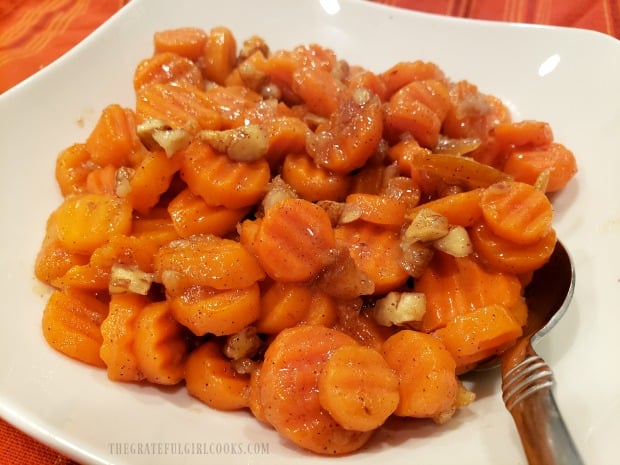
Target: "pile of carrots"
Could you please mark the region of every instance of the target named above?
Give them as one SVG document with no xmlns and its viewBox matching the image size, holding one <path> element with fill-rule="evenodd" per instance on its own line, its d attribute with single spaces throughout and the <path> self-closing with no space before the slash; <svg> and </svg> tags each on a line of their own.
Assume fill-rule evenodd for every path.
<svg viewBox="0 0 620 465">
<path fill-rule="evenodd" d="M 274 52 L 256 35 L 239 44 L 229 28 L 185 28 L 162 31 L 154 35 L 154 53 L 139 63 L 134 73 L 135 107 L 106 106 L 86 140 L 68 147 L 58 155 L 55 176 L 64 200 L 50 216 L 35 267 L 36 277 L 53 288 L 42 317 L 42 331 L 49 345 L 70 357 L 103 368 L 112 381 L 185 384 L 188 393 L 219 410 L 246 409 L 300 447 L 320 454 L 335 455 L 356 451 L 392 415 L 446 421 L 475 397 L 459 380 L 460 375 L 515 343 L 528 317 L 523 291 L 534 271 L 545 264 L 554 249 L 553 208 L 547 194 L 562 189 L 578 171 L 573 153 L 554 139 L 549 123 L 537 121 L 512 121 L 505 104 L 468 82 L 450 80 L 434 62 L 405 61 L 376 73 L 339 59 L 333 51 L 315 44 Z"/>
</svg>

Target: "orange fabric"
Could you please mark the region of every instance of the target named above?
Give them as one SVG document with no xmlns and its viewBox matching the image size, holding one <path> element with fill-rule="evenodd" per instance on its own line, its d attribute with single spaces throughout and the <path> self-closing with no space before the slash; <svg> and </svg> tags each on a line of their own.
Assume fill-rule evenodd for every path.
<svg viewBox="0 0 620 465">
<path fill-rule="evenodd" d="M 130 0 L 0 0 L 0 94 L 50 63 L 74 46 Z M 568 26 L 596 30 L 620 39 L 620 0 L 401 0 L 374 0 L 378 2 L 403 8 L 460 17 L 517 22 Z M 76 463 L 32 439 L 0 419 L 0 465 L 77 465 Z"/>
</svg>

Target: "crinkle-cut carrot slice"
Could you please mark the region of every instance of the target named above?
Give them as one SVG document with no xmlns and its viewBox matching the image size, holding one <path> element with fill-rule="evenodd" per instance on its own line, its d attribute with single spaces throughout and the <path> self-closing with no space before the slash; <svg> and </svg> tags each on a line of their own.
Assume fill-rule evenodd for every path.
<svg viewBox="0 0 620 465">
<path fill-rule="evenodd" d="M 255 252 L 261 265 L 267 274 L 276 281 L 289 282 L 300 282 L 307 281 L 317 276 L 322 269 L 333 260 L 333 250 L 336 244 L 330 219 L 325 210 L 310 202 L 302 199 L 287 199 L 279 202 L 267 209 L 258 230 L 254 246 Z"/>
<path fill-rule="evenodd" d="M 482 213 L 486 223 L 493 233 L 503 238 L 521 245 L 527 245 L 537 242 L 552 229 L 553 209 L 551 202 L 545 194 L 530 184 L 519 182 L 499 182 L 490 186 L 483 191 L 480 202 Z"/>
<path fill-rule="evenodd" d="M 184 189 L 171 200 L 167 207 L 171 217 L 174 228 L 180 237 L 187 238 L 193 235 L 202 234 L 213 234 L 219 236 L 225 236 L 234 231 L 237 225 L 249 211 L 249 207 L 237 209 L 232 209 L 222 206 L 215 206 L 209 205 L 199 196 L 194 194 L 188 189 Z"/>
<path fill-rule="evenodd" d="M 50 346 L 62 353 L 70 357 L 88 364 L 100 367 L 106 367 L 99 354 L 102 341 L 100 326 L 108 312 L 108 306 L 92 294 L 74 289 L 54 290 L 43 311 L 42 324 L 43 335 Z"/>
<path fill-rule="evenodd" d="M 117 168 L 113 165 L 109 164 L 103 167 L 96 168 L 89 172 L 86 179 L 86 192 L 96 194 L 100 194 L 115 195 L 117 186 L 116 175 L 117 177 Z"/>
<path fill-rule="evenodd" d="M 97 266 L 88 263 L 83 265 L 75 265 L 70 268 L 63 274 L 51 280 L 50 284 L 55 287 L 61 289 L 75 289 L 83 291 L 103 291 L 108 289 L 110 280 L 110 269 Z"/>
<path fill-rule="evenodd" d="M 226 79 L 233 69 L 237 58 L 237 44 L 234 35 L 230 29 L 222 26 L 218 26 L 211 29 L 204 47 L 203 54 L 203 72 L 206 78 L 218 84 L 223 85 Z"/>
<path fill-rule="evenodd" d="M 414 61 L 407 61 L 397 63 L 379 75 L 385 84 L 386 90 L 386 98 L 389 98 L 401 88 L 412 82 L 428 80 L 445 80 L 445 73 L 434 63 L 418 60 Z"/>
<path fill-rule="evenodd" d="M 353 91 L 356 89 L 369 89 L 373 94 L 377 95 L 382 102 L 385 102 L 387 97 L 387 84 L 382 80 L 381 76 L 369 70 L 358 67 L 352 66 L 346 83 L 349 90 Z"/>
<path fill-rule="evenodd" d="M 90 155 L 91 159 L 96 165 L 103 166 L 110 164 L 118 167 L 126 164 L 129 156 L 137 142 L 137 137 L 135 134 L 135 117 L 132 111 L 124 108 L 117 104 L 111 104 L 103 109 L 99 118 L 95 126 L 85 141 L 85 147 Z"/>
<path fill-rule="evenodd" d="M 511 121 L 510 112 L 499 98 L 481 93 L 477 86 L 467 81 L 463 80 L 452 83 L 449 90 L 452 106 L 443 122 L 443 131 L 446 136 L 453 138 L 479 138 L 483 140 L 487 139 L 492 128 L 502 122 Z"/>
<path fill-rule="evenodd" d="M 181 171 L 181 176 L 191 191 L 200 196 L 210 205 L 219 206 L 235 209 L 251 206 L 258 202 L 263 196 L 270 179 L 270 168 L 268 163 L 264 158 L 251 162 L 243 162 L 231 160 L 227 155 L 214 152 L 209 145 L 194 141 L 185 151 Z"/>
<path fill-rule="evenodd" d="M 90 156 L 85 143 L 75 143 L 60 152 L 56 160 L 55 173 L 55 178 L 63 196 L 84 193 L 86 190 L 86 182 L 88 175 L 93 169 L 92 164 L 90 161 Z"/>
<path fill-rule="evenodd" d="M 202 57 L 207 39 L 208 35 L 203 29 L 192 27 L 181 27 L 178 28 L 163 30 L 155 32 L 153 38 L 155 53 L 161 53 L 170 52 L 194 61 Z"/>
<path fill-rule="evenodd" d="M 319 68 L 307 67 L 302 67 L 297 69 L 293 72 L 292 89 L 301 99 L 307 106 L 310 111 L 320 116 L 328 117 L 337 110 L 340 100 L 346 89 L 342 81 L 338 80 L 331 71 Z"/>
<path fill-rule="evenodd" d="M 552 129 L 548 122 L 532 120 L 525 120 L 516 122 L 509 121 L 501 122 L 493 128 L 492 133 L 497 143 L 503 147 L 518 147 L 529 146 L 534 147 L 545 146 L 553 142 L 554 137 Z"/>
<path fill-rule="evenodd" d="M 545 188 L 545 192 L 556 192 L 564 188 L 568 183 L 576 174 L 578 170 L 576 159 L 572 151 L 561 144 L 554 142 L 545 147 L 541 147 L 531 150 L 515 150 L 509 154 L 503 167 L 504 171 L 513 176 L 515 180 L 531 184 L 536 183 L 540 176 L 546 174 L 548 178 Z"/>
<path fill-rule="evenodd" d="M 137 91 L 147 86 L 158 83 L 193 86 L 199 88 L 203 85 L 203 77 L 199 67 L 190 59 L 171 52 L 161 52 L 140 61 L 135 69 L 133 80 L 134 89 Z"/>
<path fill-rule="evenodd" d="M 466 227 L 472 226 L 482 217 L 482 211 L 480 205 L 480 201 L 483 189 L 479 188 L 463 192 L 448 195 L 423 203 L 411 211 L 408 215 L 409 218 L 414 218 L 422 208 L 427 208 L 447 218 L 450 225 L 458 225 Z"/>
<path fill-rule="evenodd" d="M 359 219 L 371 223 L 399 229 L 405 222 L 406 207 L 399 199 L 381 195 L 361 193 L 353 193 L 346 197 L 345 204 L 358 211 L 360 215 Z"/>
<path fill-rule="evenodd" d="M 136 92 L 136 111 L 137 121 L 141 123 L 150 119 L 157 119 L 165 122 L 173 128 L 185 129 L 192 135 L 202 129 L 218 129 L 223 125 L 222 117 L 215 108 L 205 92 L 197 88 L 164 84 L 154 84 L 143 88 Z"/>
<path fill-rule="evenodd" d="M 500 352 L 517 339 L 522 333 L 521 325 L 517 322 L 508 308 L 500 304 L 494 304 L 474 310 L 466 314 L 458 316 L 444 327 L 435 331 L 433 335 L 441 340 L 456 361 L 457 367 L 461 368 L 485 359 Z"/>
<path fill-rule="evenodd" d="M 212 340 L 204 343 L 190 353 L 185 368 L 185 383 L 188 393 L 212 408 L 225 411 L 236 410 L 248 407 L 250 392 L 250 376 L 239 374 L 234 368 L 232 363 L 222 355 L 221 349 L 216 341 Z"/>
<path fill-rule="evenodd" d="M 403 175 L 411 176 L 414 165 L 413 159 L 418 160 L 431 154 L 431 150 L 420 145 L 419 142 L 414 139 L 405 139 L 390 146 L 387 151 L 387 155 L 390 160 L 396 162 L 399 173 Z"/>
<path fill-rule="evenodd" d="M 102 323 L 100 329 L 103 340 L 100 350 L 100 356 L 106 365 L 108 378 L 115 381 L 133 382 L 143 380 L 145 377 L 141 370 L 135 347 L 136 331 L 136 322 L 143 309 L 149 302 L 147 297 L 131 293 L 112 294 L 110 301 L 108 315 Z"/>
<path fill-rule="evenodd" d="M 145 214 L 152 208 L 157 205 L 161 197 L 169 188 L 175 174 L 180 170 L 182 162 L 182 157 L 180 152 L 169 158 L 163 151 L 155 151 L 147 153 L 136 168 L 129 181 L 129 192 L 124 196 L 138 213 Z"/>
<path fill-rule="evenodd" d="M 401 240 L 399 232 L 375 224 L 356 221 L 357 222 L 339 225 L 335 229 L 335 234 L 337 239 L 347 246 L 352 257 L 359 268 L 368 275 L 375 285 L 375 294 L 379 295 L 395 289 L 404 284 L 409 276 L 401 265 L 402 252 L 400 244 Z"/>
<path fill-rule="evenodd" d="M 326 293 L 316 289 L 314 289 L 308 310 L 299 324 L 306 325 L 321 325 L 327 327 L 332 327 L 336 322 L 338 317 L 337 312 L 337 301 Z"/>
<path fill-rule="evenodd" d="M 265 105 L 261 95 L 245 87 L 234 86 L 234 87 L 213 86 L 207 89 L 205 93 L 209 106 L 217 111 L 222 120 L 222 127 L 225 129 L 233 128 L 245 125 L 247 121 L 253 123 L 258 121 L 248 117 L 256 110 L 259 105 Z"/>
<path fill-rule="evenodd" d="M 387 363 L 396 373 L 399 379 L 400 398 L 399 403 L 395 411 L 395 415 L 421 418 L 431 418 L 448 411 L 452 408 L 455 402 L 458 389 L 458 380 L 456 376 L 456 364 L 452 356 L 441 341 L 431 335 L 411 330 L 405 329 L 398 332 L 386 340 L 382 348 L 382 353 Z"/>
<path fill-rule="evenodd" d="M 342 346 L 357 344 L 354 340 L 342 332 L 320 326 L 311 326 L 306 325 L 289 328 L 279 333 L 267 349 L 259 378 L 260 402 L 266 419 L 280 434 L 302 448 L 324 455 L 340 455 L 352 452 L 363 446 L 369 439 L 372 433 L 346 430 L 333 419 L 320 403 L 318 389 L 320 371 L 333 351 Z"/>
<path fill-rule="evenodd" d="M 260 333 L 271 334 L 276 334 L 285 329 L 299 324 L 308 312 L 313 301 L 313 290 L 304 284 L 296 283 L 283 283 L 274 281 L 269 283 L 262 289 L 260 305 L 260 314 L 255 323 L 256 328 Z"/>
<path fill-rule="evenodd" d="M 425 81 L 415 81 L 399 89 L 389 100 L 385 108 L 385 131 L 392 138 L 397 139 L 402 133 L 408 133 L 423 146 L 429 148 L 434 148 L 439 139 L 442 123 L 451 105 L 447 86 L 443 82 L 436 80 L 427 80 Z"/>
<path fill-rule="evenodd" d="M 115 196 L 94 194 L 84 194 L 67 197 L 56 211 L 58 238 L 63 247 L 69 252 L 87 254 L 91 253 L 98 247 L 108 241 L 110 237 L 116 234 L 126 234 L 131 231 L 132 209 L 128 202 Z"/>
<path fill-rule="evenodd" d="M 142 373 L 150 383 L 165 385 L 175 385 L 184 379 L 186 358 L 189 346 L 185 333 L 181 325 L 173 318 L 167 301 L 161 301 L 147 304 L 137 318 L 135 325 L 135 352 Z"/>
<path fill-rule="evenodd" d="M 323 367 L 319 379 L 318 389 L 320 403 L 341 426 L 348 430 L 359 431 L 371 431 L 381 426 L 395 410 L 399 403 L 399 379 L 383 357 L 381 353 L 368 347 L 360 346 L 343 346 L 334 350 Z"/>
<path fill-rule="evenodd" d="M 276 117 L 266 119 L 261 123 L 268 135 L 269 147 L 266 156 L 271 166 L 277 166 L 281 164 L 282 160 L 287 154 L 294 153 L 302 153 L 305 149 L 306 139 L 309 129 L 306 123 L 296 116 L 274 116 Z"/>
<path fill-rule="evenodd" d="M 382 137 L 383 129 L 383 113 L 381 101 L 374 95 L 367 91 L 361 91 L 341 100 L 337 110 L 329 118 L 328 122 L 318 127 L 316 131 L 308 135 L 306 146 L 307 151 L 317 164 L 335 172 L 345 174 L 363 166 L 373 154 Z"/>
<path fill-rule="evenodd" d="M 459 258 L 440 252 L 436 252 L 430 264 L 421 277 L 415 281 L 414 290 L 426 294 L 427 308 L 422 321 L 422 330 L 427 333 L 444 326 L 458 316 L 468 313 L 475 309 L 494 304 L 501 304 L 510 309 L 514 307 L 520 299 L 522 287 L 520 281 L 515 275 L 504 273 L 491 269 L 487 269 L 482 265 L 471 255 Z"/>
<path fill-rule="evenodd" d="M 351 176 L 344 174 L 337 174 L 317 165 L 314 160 L 304 153 L 290 153 L 284 159 L 282 166 L 282 178 L 303 198 L 310 201 L 327 200 L 339 201 L 344 199 L 348 191 L 351 184 Z"/>
<path fill-rule="evenodd" d="M 37 279 L 49 284 L 55 279 L 63 275 L 72 267 L 78 265 L 85 265 L 88 261 L 88 255 L 73 253 L 66 250 L 58 238 L 58 234 L 56 217 L 56 213 L 52 212 L 48 218 L 46 225 L 45 235 L 43 239 L 35 261 L 34 271 Z"/>
<path fill-rule="evenodd" d="M 488 266 L 505 273 L 521 274 L 534 271 L 546 263 L 553 252 L 556 242 L 556 231 L 552 229 L 536 242 L 527 245 L 519 244 L 501 237 L 493 233 L 491 229 L 485 222 L 481 221 L 472 227 L 470 237 L 475 251 Z"/>
<path fill-rule="evenodd" d="M 264 278 L 265 274 L 255 257 L 248 252 L 239 242 L 229 239 L 221 238 L 214 235 L 200 235 L 184 239 L 179 239 L 160 248 L 154 258 L 154 266 L 156 275 L 159 281 L 165 285 L 168 292 L 175 293 L 195 285 L 200 286 L 206 286 L 221 290 L 245 288 Z"/>
<path fill-rule="evenodd" d="M 213 334 L 218 336 L 234 334 L 240 331 L 248 325 L 253 323 L 259 316 L 260 308 L 260 288 L 256 282 L 246 287 L 218 290 L 201 286 L 194 286 L 190 287 L 180 294 L 170 298 L 170 306 L 174 318 L 196 335 L 201 336 L 207 334 Z"/>
</svg>

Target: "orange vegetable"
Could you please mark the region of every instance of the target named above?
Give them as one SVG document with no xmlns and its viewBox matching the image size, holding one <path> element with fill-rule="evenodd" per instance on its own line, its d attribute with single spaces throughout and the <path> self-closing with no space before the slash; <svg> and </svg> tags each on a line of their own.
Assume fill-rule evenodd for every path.
<svg viewBox="0 0 620 465">
<path fill-rule="evenodd" d="M 387 363 L 397 374 L 399 381 L 399 388 L 400 396 L 398 405 L 395 411 L 395 415 L 422 418 L 431 418 L 448 411 L 452 408 L 455 402 L 458 389 L 458 381 L 455 373 L 456 364 L 452 356 L 441 341 L 430 335 L 411 330 L 401 330 L 385 341 L 382 349 L 382 353 Z"/>
<path fill-rule="evenodd" d="M 504 305 L 496 304 L 476 309 L 464 315 L 458 316 L 444 327 L 436 331 L 432 334 L 440 339 L 457 362 L 457 367 L 466 367 L 473 363 L 478 362 L 500 352 L 522 335 L 521 325 L 515 319 L 511 313 Z"/>
<path fill-rule="evenodd" d="M 349 189 L 351 182 L 351 176 L 333 173 L 315 164 L 314 160 L 304 153 L 292 153 L 285 156 L 282 166 L 282 178 L 303 198 L 310 201 L 327 200 L 332 200 L 336 201 L 344 199 Z"/>
<path fill-rule="evenodd" d="M 541 174 L 548 173 L 548 181 L 546 187 L 546 192 L 555 192 L 564 188 L 577 172 L 577 164 L 574 154 L 563 145 L 558 143 L 553 143 L 546 147 L 542 147 L 532 150 L 517 150 L 511 153 L 508 157 L 503 168 L 505 172 L 513 176 L 515 180 L 531 184 L 534 184 Z"/>
<path fill-rule="evenodd" d="M 71 289 L 60 291 L 56 290 L 51 295 L 43 311 L 42 324 L 43 335 L 50 346 L 62 353 L 70 357 L 88 364 L 100 367 L 105 367 L 104 363 L 99 355 L 102 339 L 99 328 L 108 311 L 108 306 L 89 293 Z"/>
<path fill-rule="evenodd" d="M 228 76 L 232 71 L 235 63 L 237 47 L 236 40 L 232 32 L 226 27 L 219 26 L 211 29 L 208 36 L 204 49 L 203 55 L 204 65 L 203 71 L 206 78 L 219 84 L 223 84 Z"/>
<path fill-rule="evenodd" d="M 270 179 L 270 170 L 268 162 L 264 159 L 260 159 L 253 162 L 240 162 L 229 159 L 227 155 L 215 153 L 208 145 L 198 142 L 193 142 L 185 151 L 181 171 L 181 176 L 191 191 L 200 196 L 210 205 L 237 209 L 249 206 L 258 202 L 262 197 Z"/>
<path fill-rule="evenodd" d="M 553 211 L 551 203 L 544 193 L 529 184 L 518 182 L 500 182 L 492 185 L 483 191 L 480 201 L 481 210 L 486 223 L 492 232 L 503 238 L 518 244 L 527 245 L 537 242 L 550 231 L 552 227 Z"/>
<path fill-rule="evenodd" d="M 388 98 L 401 88 L 410 83 L 416 81 L 420 81 L 432 79 L 439 80 L 445 79 L 443 71 L 435 64 L 431 62 L 425 62 L 420 60 L 412 61 L 400 62 L 394 65 L 380 75 L 386 86 L 386 97 Z"/>
<path fill-rule="evenodd" d="M 497 270 L 507 273 L 520 274 L 534 271 L 546 263 L 553 252 L 556 242 L 556 232 L 552 229 L 536 242 L 527 245 L 519 244 L 496 235 L 486 223 L 480 222 L 472 228 L 470 236 L 474 249 L 485 263 Z"/>
<path fill-rule="evenodd" d="M 217 290 L 201 286 L 193 286 L 169 298 L 171 310 L 174 318 L 196 335 L 201 336 L 208 333 L 220 336 L 233 334 L 238 332 L 248 325 L 252 323 L 259 317 L 260 307 L 260 291 L 257 282 L 241 288 Z"/>
<path fill-rule="evenodd" d="M 192 60 L 196 60 L 202 57 L 208 36 L 206 32 L 199 28 L 183 27 L 181 28 L 171 29 L 155 32 L 153 37 L 155 53 L 161 53 L 170 52 Z"/>
<path fill-rule="evenodd" d="M 380 353 L 373 349 L 361 346 L 348 345 L 339 347 L 333 351 L 324 365 L 319 377 L 318 388 L 320 403 L 341 426 L 348 430 L 359 431 L 371 431 L 381 426 L 396 409 L 399 403 L 399 379 Z"/>
<path fill-rule="evenodd" d="M 369 223 L 356 222 L 337 226 L 335 230 L 336 238 L 347 246 L 352 257 L 359 268 L 368 275 L 375 285 L 375 294 L 383 294 L 397 288 L 406 282 L 409 276 L 401 266 L 402 251 L 400 247 L 400 236 L 399 232 Z"/>
<path fill-rule="evenodd" d="M 219 410 L 235 410 L 247 407 L 249 403 L 249 376 L 237 374 L 230 360 L 223 356 L 220 348 L 215 341 L 208 341 L 192 351 L 187 360 L 185 371 L 185 381 L 188 392 L 210 407 Z"/>
<path fill-rule="evenodd" d="M 475 309 L 495 304 L 501 304 L 510 309 L 516 305 L 521 295 L 521 284 L 516 276 L 486 269 L 471 256 L 457 258 L 441 252 L 436 252 L 434 257 L 429 266 L 419 279 L 414 283 L 414 290 L 426 294 L 427 308 L 422 321 L 422 331 L 429 332 L 446 325 L 460 315 L 467 314 Z"/>
<path fill-rule="evenodd" d="M 394 228 L 399 229 L 405 222 L 406 207 L 398 198 L 394 198 L 381 195 L 359 193 L 355 193 L 347 196 L 345 203 L 360 212 L 360 219 L 367 222 Z"/>
<path fill-rule="evenodd" d="M 482 211 L 480 205 L 480 200 L 484 189 L 479 188 L 468 191 L 462 192 L 441 197 L 422 204 L 411 211 L 407 216 L 414 219 L 420 209 L 427 208 L 447 218 L 450 225 L 458 225 L 466 227 L 473 226 L 482 215 Z"/>
<path fill-rule="evenodd" d="M 320 326 L 297 326 L 283 331 L 272 341 L 266 352 L 259 379 L 260 401 L 265 418 L 282 435 L 299 446 L 319 454 L 328 455 L 341 455 L 358 449 L 366 443 L 372 433 L 346 430 L 321 406 L 319 395 L 319 375 L 331 353 L 340 347 L 356 344 L 354 340 L 338 331 Z"/>
<path fill-rule="evenodd" d="M 202 73 L 196 64 L 191 60 L 187 58 L 171 52 L 162 52 L 154 55 L 141 61 L 137 66 L 134 72 L 133 84 L 136 91 L 156 83 L 172 84 L 180 86 L 187 85 L 201 88 L 203 81 Z"/>
<path fill-rule="evenodd" d="M 160 248 L 154 258 L 155 272 L 158 278 L 166 287 L 167 291 L 175 294 L 195 285 L 206 286 L 221 290 L 242 289 L 247 287 L 264 278 L 264 273 L 257 261 L 239 242 L 211 235 L 200 235 L 172 242 Z"/>
<path fill-rule="evenodd" d="M 529 120 L 514 122 L 502 122 L 496 125 L 493 129 L 493 134 L 496 142 L 502 146 L 506 147 L 513 146 L 519 147 L 524 146 L 545 146 L 553 142 L 553 133 L 550 125 L 546 122 Z"/>
<path fill-rule="evenodd" d="M 75 143 L 60 152 L 56 160 L 55 175 L 56 180 L 63 196 L 74 194 L 84 193 L 86 189 L 86 182 L 88 175 L 93 168 L 89 165 L 90 155 L 84 143 Z"/>
<path fill-rule="evenodd" d="M 265 271 L 273 280 L 285 282 L 301 282 L 310 280 L 318 274 L 332 259 L 332 252 L 336 244 L 334 234 L 329 217 L 323 209 L 310 202 L 300 199 L 287 199 L 277 203 L 267 210 L 260 224 L 254 246 L 255 252 L 261 265 Z"/>
<path fill-rule="evenodd" d="M 346 88 L 342 82 L 338 81 L 330 71 L 325 69 L 309 67 L 302 67 L 295 70 L 292 77 L 292 89 L 308 107 L 311 112 L 321 116 L 328 117 L 338 109 L 339 101 Z"/>
<path fill-rule="evenodd" d="M 271 334 L 276 334 L 285 329 L 299 324 L 308 312 L 313 301 L 313 291 L 307 286 L 303 284 L 293 283 L 283 283 L 275 281 L 270 283 L 262 292 L 260 306 L 260 315 L 255 323 L 257 330 L 262 333 Z"/>
<path fill-rule="evenodd" d="M 125 165 L 131 152 L 135 146 L 137 139 L 134 128 L 135 123 L 133 112 L 127 110 L 116 104 L 112 104 L 104 108 L 97 123 L 89 135 L 85 143 L 85 147 L 92 161 L 99 166 L 104 166 L 110 164 L 117 167 Z"/>
<path fill-rule="evenodd" d="M 86 190 L 88 193 L 114 195 L 116 192 L 117 183 L 116 182 L 117 168 L 113 165 L 107 165 L 104 167 L 95 169 L 89 172 L 86 179 Z"/>
</svg>

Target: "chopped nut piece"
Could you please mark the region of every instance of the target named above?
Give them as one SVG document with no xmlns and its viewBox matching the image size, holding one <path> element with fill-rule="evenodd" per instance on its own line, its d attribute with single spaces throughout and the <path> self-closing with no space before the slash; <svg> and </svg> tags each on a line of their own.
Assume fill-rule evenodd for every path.
<svg viewBox="0 0 620 465">
<path fill-rule="evenodd" d="M 166 121 L 154 118 L 150 118 L 139 124 L 136 129 L 139 138 L 146 148 L 150 150 L 156 150 L 163 149 L 169 158 L 175 153 L 187 147 L 191 141 L 191 134 L 184 129 L 173 129 Z"/>
<path fill-rule="evenodd" d="M 447 218 L 429 208 L 421 208 L 417 214 L 412 220 L 405 232 L 406 239 L 411 240 L 415 240 L 425 242 L 437 240 L 449 233 L 449 223 Z"/>
<path fill-rule="evenodd" d="M 434 241 L 433 244 L 435 248 L 455 257 L 465 257 L 473 252 L 473 247 L 467 231 L 463 226 L 453 226 L 446 235 L 441 238 Z"/>
<path fill-rule="evenodd" d="M 426 297 L 423 293 L 413 292 L 393 292 L 388 293 L 385 297 L 377 300 L 372 312 L 374 318 L 381 326 L 401 326 L 421 321 L 426 311 Z"/>
<path fill-rule="evenodd" d="M 230 359 L 234 360 L 238 360 L 250 358 L 255 355 L 262 345 L 262 342 L 254 326 L 248 326 L 236 334 L 235 334 L 228 337 L 223 348 L 224 355 Z"/>
<path fill-rule="evenodd" d="M 476 396 L 474 392 L 465 387 L 463 383 L 459 381 L 457 395 L 454 404 L 451 408 L 444 412 L 442 412 L 431 418 L 437 424 L 444 424 L 451 419 L 459 408 L 466 407 L 474 401 Z"/>
<path fill-rule="evenodd" d="M 279 174 L 272 179 L 267 188 L 267 192 L 263 199 L 262 205 L 264 212 L 280 201 L 290 198 L 298 198 L 297 194 L 291 186 L 282 179 Z"/>
<path fill-rule="evenodd" d="M 259 36 L 254 35 L 247 39 L 243 42 L 239 54 L 239 59 L 244 60 L 246 59 L 256 52 L 259 52 L 263 54 L 263 56 L 268 57 L 270 53 L 269 47 L 265 40 Z"/>
<path fill-rule="evenodd" d="M 147 295 L 149 291 L 154 278 L 153 274 L 145 272 L 135 267 L 128 267 L 116 264 L 112 266 L 111 270 L 109 286 L 109 294 L 117 294 L 127 292 L 143 295 Z"/>
<path fill-rule="evenodd" d="M 232 160 L 248 162 L 257 160 L 265 156 L 269 148 L 269 141 L 267 133 L 258 125 L 249 125 L 227 130 L 218 131 L 214 130 L 203 130 L 198 135 L 200 139 L 206 142 L 214 149 L 219 152 L 227 154 Z"/>
<path fill-rule="evenodd" d="M 546 192 L 548 186 L 551 173 L 551 169 L 544 169 L 538 176 L 535 182 L 534 183 L 534 187 L 540 191 L 544 193 Z"/>
<path fill-rule="evenodd" d="M 126 197 L 131 191 L 131 178 L 135 175 L 135 170 L 132 168 L 123 166 L 117 169 L 115 177 L 115 192 L 118 197 Z"/>
</svg>

